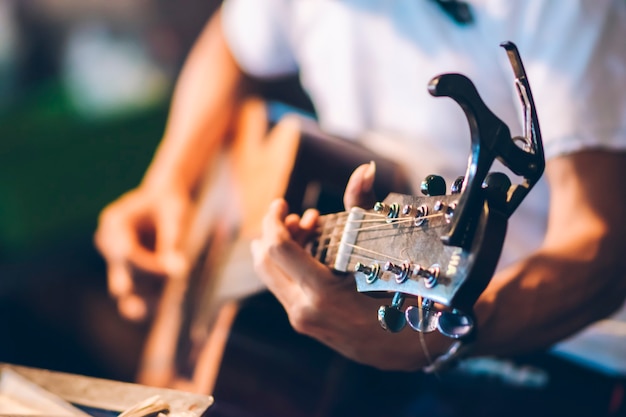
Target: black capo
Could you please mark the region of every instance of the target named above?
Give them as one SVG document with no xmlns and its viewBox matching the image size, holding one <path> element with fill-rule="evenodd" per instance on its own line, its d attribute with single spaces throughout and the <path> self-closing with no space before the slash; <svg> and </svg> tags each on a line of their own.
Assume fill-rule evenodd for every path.
<svg viewBox="0 0 626 417">
<path fill-rule="evenodd" d="M 473 310 L 473 304 L 491 278 L 499 255 L 496 248 L 500 249 L 504 239 L 508 219 L 542 175 L 545 167 L 544 153 L 535 106 L 524 68 L 516 46 L 510 42 L 505 42 L 500 45 L 506 50 L 515 76 L 515 82 L 524 112 L 524 137 L 512 137 L 506 124 L 490 111 L 480 97 L 473 83 L 465 76 L 458 74 L 444 74 L 433 78 L 429 84 L 429 93 L 435 97 L 446 96 L 456 101 L 464 111 L 470 127 L 471 139 L 471 152 L 459 199 L 447 233 L 441 237 L 444 244 L 460 247 L 481 258 L 475 272 L 474 285 L 468 286 L 463 297 L 457 300 L 450 311 L 442 311 L 438 319 L 438 328 L 441 333 L 455 340 L 446 353 L 423 369 L 427 372 L 435 372 L 450 366 L 470 348 L 477 335 Z M 505 174 L 489 172 L 496 158 L 517 175 L 523 178 L 522 184 L 513 185 Z M 488 240 L 475 241 L 473 232 L 480 227 Z"/>
<path fill-rule="evenodd" d="M 500 45 L 506 50 L 515 76 L 515 82 L 524 110 L 524 137 L 511 137 L 509 127 L 501 120 L 485 105 L 471 80 L 460 74 L 443 74 L 432 79 L 428 87 L 430 94 L 437 97 L 446 96 L 456 101 L 464 111 L 470 127 L 471 137 L 471 153 L 461 195 L 456 210 L 457 215 L 452 222 L 447 235 L 442 237 L 445 244 L 467 248 L 471 245 L 471 237 L 477 218 L 476 214 L 492 194 L 486 191 L 485 180 L 496 157 L 515 174 L 524 178 L 523 183 L 514 185 L 508 189 L 503 203 L 493 202 L 508 219 L 541 176 L 545 167 L 544 155 L 535 106 L 524 68 L 517 47 L 511 42 L 505 42 Z"/>
</svg>

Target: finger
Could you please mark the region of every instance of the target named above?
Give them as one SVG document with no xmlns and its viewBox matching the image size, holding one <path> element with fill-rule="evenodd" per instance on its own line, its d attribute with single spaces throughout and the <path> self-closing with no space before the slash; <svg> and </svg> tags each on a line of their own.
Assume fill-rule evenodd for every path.
<svg viewBox="0 0 626 417">
<path fill-rule="evenodd" d="M 132 215 L 128 216 L 121 216 L 115 211 L 105 211 L 100 219 L 99 226 L 94 236 L 94 243 L 102 255 L 109 265 L 113 265 L 118 269 L 124 266 L 131 269 L 136 268 L 149 273 L 160 275 L 164 274 L 164 269 L 153 251 L 149 250 L 142 245 L 139 236 L 140 231 L 138 224 L 140 224 L 136 216 Z"/>
<path fill-rule="evenodd" d="M 300 246 L 304 246 L 313 240 L 318 234 L 318 230 L 317 230 L 320 213 L 314 209 L 310 209 L 305 212 L 300 220 L 299 225 L 299 230 L 298 234 L 294 237 L 294 239 Z"/>
<path fill-rule="evenodd" d="M 304 230 L 314 231 L 317 227 L 320 214 L 318 210 L 312 209 L 307 209 L 303 215 L 300 221 L 300 228 Z"/>
<path fill-rule="evenodd" d="M 94 243 L 96 247 L 107 260 L 120 260 L 126 258 L 130 250 L 130 244 L 134 239 L 126 223 L 117 215 L 110 211 L 104 211 L 100 217 L 98 227 L 94 235 Z"/>
<path fill-rule="evenodd" d="M 344 206 L 348 209 L 355 206 L 364 207 L 371 207 L 374 203 L 376 198 L 373 190 L 376 168 L 375 162 L 373 160 L 368 164 L 363 164 L 356 169 L 351 176 L 346 186 L 344 194 Z"/>
<path fill-rule="evenodd" d="M 287 215 L 284 221 L 285 226 L 292 236 L 295 236 L 300 230 L 300 219 L 301 219 L 299 215 L 293 213 L 288 215 Z"/>
<path fill-rule="evenodd" d="M 132 294 L 118 300 L 118 312 L 126 318 L 132 321 L 140 322 L 146 319 L 148 315 L 148 307 L 146 301 L 142 298 L 138 296 Z"/>
<path fill-rule="evenodd" d="M 180 248 L 181 240 L 183 233 L 185 215 L 183 205 L 176 197 L 163 201 L 156 211 L 155 216 L 155 226 L 157 231 L 156 236 L 156 245 L 157 251 L 162 253 L 175 251 Z"/>
<path fill-rule="evenodd" d="M 319 217 L 319 212 L 314 209 L 308 209 L 301 217 L 295 214 L 289 214 L 285 219 L 284 223 L 291 236 L 292 239 L 302 246 L 306 245 L 317 233 L 316 229 Z"/>
<path fill-rule="evenodd" d="M 278 267 L 272 259 L 263 240 L 257 239 L 251 242 L 251 250 L 254 262 L 255 270 L 261 280 L 267 287 L 287 309 L 300 298 L 298 289 L 288 275 Z"/>
<path fill-rule="evenodd" d="M 298 233 L 300 217 L 296 215 L 288 215 L 288 204 L 282 199 L 276 199 L 270 205 L 262 223 L 262 233 L 261 238 L 254 240 L 251 246 L 255 269 L 261 279 L 276 296 L 286 308 L 296 302 L 301 296 L 290 275 L 285 273 L 281 265 L 276 262 L 273 253 L 277 250 L 276 248 L 286 244 L 299 247 L 297 243 L 292 239 L 289 228 Z"/>
<path fill-rule="evenodd" d="M 286 202 L 282 199 L 277 199 L 271 202 L 267 212 L 262 221 L 262 232 L 264 240 L 269 239 L 273 241 L 284 240 L 291 240 L 291 234 L 285 223 L 288 217 L 288 207 Z M 290 221 L 291 223 L 289 227 L 293 228 L 297 227 L 292 223 L 297 220 L 292 216 Z"/>
<path fill-rule="evenodd" d="M 156 276 L 164 277 L 169 274 L 170 269 L 161 255 L 153 251 L 148 250 L 140 245 L 135 245 L 125 260 L 127 267 L 132 270 L 137 270 L 143 273 Z"/>
<path fill-rule="evenodd" d="M 130 228 L 121 227 L 113 222 L 96 234 L 96 244 L 99 248 L 103 248 L 101 252 L 107 263 L 108 288 L 111 295 L 117 298 L 126 296 L 135 292 L 134 276 L 138 271 L 159 277 L 164 276 L 164 269 L 153 252 L 149 251 L 140 244 L 136 234 L 129 232 Z"/>
<path fill-rule="evenodd" d="M 187 270 L 188 263 L 184 254 L 183 239 L 187 225 L 186 220 L 187 211 L 185 205 L 179 200 L 173 199 L 167 201 L 163 207 L 161 207 L 157 214 L 157 220 L 156 255 L 160 264 L 167 274 L 172 277 L 180 277 L 184 276 Z"/>
<path fill-rule="evenodd" d="M 107 283 L 109 292 L 113 297 L 118 298 L 124 297 L 133 294 L 143 296 L 147 293 L 148 294 L 161 291 L 164 279 L 168 276 L 163 272 L 158 273 L 153 270 L 149 271 L 133 266 L 129 261 L 109 262 L 107 268 Z"/>
<path fill-rule="evenodd" d="M 296 215 L 287 215 L 288 206 L 281 198 L 271 203 L 267 213 L 263 219 L 262 230 L 262 240 L 270 257 L 275 251 L 280 251 L 282 246 L 292 246 L 299 247 L 301 246 L 296 239 L 302 239 L 310 232 L 300 228 L 300 217 Z M 307 218 L 313 214 L 309 213 Z"/>
<path fill-rule="evenodd" d="M 291 237 L 283 222 L 287 216 L 286 211 L 287 207 L 283 200 L 277 200 L 271 204 L 267 214 L 263 220 L 263 229 L 261 250 L 257 253 L 262 254 L 264 263 L 279 266 L 281 274 L 288 278 L 302 288 L 316 288 L 327 285 L 337 285 L 338 280 L 327 267 L 313 258 L 310 253 Z M 315 214 L 307 214 L 308 222 L 314 218 Z"/>
<path fill-rule="evenodd" d="M 133 289 L 132 276 L 129 269 L 124 262 L 109 262 L 107 270 L 108 278 L 107 282 L 109 293 L 118 298 L 126 296 L 132 293 Z"/>
<path fill-rule="evenodd" d="M 273 263 L 280 266 L 282 272 L 302 288 L 319 288 L 329 284 L 336 285 L 338 280 L 336 276 L 331 272 L 329 268 L 318 261 L 300 244 L 292 239 L 286 240 L 281 239 L 273 242 L 267 245 L 267 256 L 271 259 Z"/>
</svg>

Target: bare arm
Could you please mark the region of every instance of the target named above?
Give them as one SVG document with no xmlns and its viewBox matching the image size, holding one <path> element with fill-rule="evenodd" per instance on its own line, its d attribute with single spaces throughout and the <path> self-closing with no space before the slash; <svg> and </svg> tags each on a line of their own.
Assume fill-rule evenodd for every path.
<svg viewBox="0 0 626 417">
<path fill-rule="evenodd" d="M 119 309 L 125 317 L 141 320 L 150 314 L 159 297 L 154 280 L 162 279 L 185 267 L 185 257 L 178 252 L 184 226 L 191 213 L 193 192 L 216 151 L 222 146 L 242 98 L 243 74 L 230 53 L 222 30 L 219 10 L 204 29 L 190 53 L 176 85 L 164 137 L 140 185 L 106 207 L 101 214 L 94 241 L 107 261 L 109 290 L 118 300 Z"/>
<path fill-rule="evenodd" d="M 189 55 L 177 82 L 172 101 L 164 136 L 142 185 L 159 187 L 163 184 L 178 183 L 191 191 L 206 168 L 205 164 L 222 144 L 242 98 L 242 90 L 243 74 L 231 54 L 224 37 L 219 9 L 200 35 Z"/>
<path fill-rule="evenodd" d="M 547 345 L 566 337 L 582 327 L 611 313 L 623 302 L 626 296 L 626 259 L 624 255 L 626 224 L 623 217 L 626 204 L 626 190 L 621 183 L 626 173 L 626 153 L 605 151 L 589 151 L 549 160 L 546 173 L 551 189 L 551 196 L 548 229 L 544 243 L 538 251 L 526 259 L 496 275 L 476 306 L 481 331 L 478 352 L 489 353 L 511 353 Z"/>
</svg>

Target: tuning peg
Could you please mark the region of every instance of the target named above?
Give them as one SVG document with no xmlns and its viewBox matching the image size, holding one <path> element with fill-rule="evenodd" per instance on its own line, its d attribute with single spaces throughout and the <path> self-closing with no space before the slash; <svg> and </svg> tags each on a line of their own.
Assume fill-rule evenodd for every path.
<svg viewBox="0 0 626 417">
<path fill-rule="evenodd" d="M 440 312 L 432 308 L 434 304 L 432 300 L 424 298 L 422 301 L 421 306 L 408 306 L 405 312 L 405 318 L 410 327 L 415 330 L 420 332 L 427 333 L 434 331 L 437 327 Z"/>
<path fill-rule="evenodd" d="M 437 326 L 440 333 L 448 337 L 455 339 L 459 339 L 467 337 L 474 329 L 474 320 L 471 315 L 465 314 L 454 308 L 452 311 L 443 311 L 439 316 Z"/>
<path fill-rule="evenodd" d="M 506 174 L 499 172 L 492 172 L 487 175 L 482 185 L 484 189 L 486 189 L 489 196 L 489 199 L 492 203 L 504 205 L 508 199 L 508 192 L 511 186 L 511 182 L 509 178 Z"/>
<path fill-rule="evenodd" d="M 376 202 L 374 206 L 374 212 L 385 215 L 387 217 L 386 222 L 390 222 L 397 218 L 400 211 L 400 207 L 398 203 L 386 204 L 383 202 Z"/>
<path fill-rule="evenodd" d="M 454 194 L 459 194 L 461 191 L 463 186 L 464 180 L 464 176 L 460 176 L 455 179 L 451 186 L 451 193 Z"/>
<path fill-rule="evenodd" d="M 496 189 L 501 192 L 507 193 L 511 185 L 511 181 L 507 175 L 501 172 L 492 172 L 488 174 L 483 182 L 483 188 Z"/>
<path fill-rule="evenodd" d="M 396 333 L 403 329 L 406 324 L 405 314 L 400 310 L 405 299 L 405 295 L 398 292 L 394 294 L 391 305 L 387 306 L 384 305 L 379 307 L 378 312 L 378 320 L 382 328 L 391 332 Z"/>
<path fill-rule="evenodd" d="M 440 176 L 436 175 L 429 175 L 421 182 L 421 191 L 424 195 L 429 196 L 437 196 L 446 194 L 446 184 L 444 178 Z"/>
<path fill-rule="evenodd" d="M 406 262 L 401 265 L 397 265 L 387 261 L 383 268 L 385 271 L 389 271 L 395 275 L 396 282 L 400 284 L 407 280 L 411 269 L 411 265 L 407 262 Z"/>
<path fill-rule="evenodd" d="M 376 263 L 367 266 L 359 262 L 357 262 L 354 267 L 354 272 L 359 272 L 364 274 L 366 278 L 366 283 L 371 284 L 375 282 L 378 278 L 380 274 L 380 264 Z"/>
<path fill-rule="evenodd" d="M 424 286 L 428 289 L 430 289 L 437 285 L 440 273 L 440 268 L 438 264 L 434 264 L 429 268 L 423 268 L 421 265 L 417 264 L 413 267 L 412 274 L 424 278 Z"/>
</svg>

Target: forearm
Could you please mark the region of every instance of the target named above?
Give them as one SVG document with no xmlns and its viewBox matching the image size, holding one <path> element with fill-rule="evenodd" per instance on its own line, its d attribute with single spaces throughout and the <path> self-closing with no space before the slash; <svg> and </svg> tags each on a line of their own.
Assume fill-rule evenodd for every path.
<svg viewBox="0 0 626 417">
<path fill-rule="evenodd" d="M 626 234 L 626 228 L 622 213 L 626 198 L 623 187 L 618 184 L 623 176 L 626 155 L 597 152 L 568 157 L 554 163 L 559 167 L 548 168 L 547 174 L 552 188 L 551 207 L 546 238 L 541 248 L 529 257 L 497 274 L 476 305 L 479 326 L 477 353 L 509 354 L 547 346 L 564 338 L 588 324 L 606 316 L 619 307 L 626 297 L 626 258 L 623 252 L 623 238 Z"/>
<path fill-rule="evenodd" d="M 142 186 L 159 189 L 164 186 L 178 187 L 190 192 L 194 189 L 211 159 L 219 150 L 228 134 L 242 98 L 242 84 L 243 76 L 227 46 L 222 31 L 219 10 L 205 28 L 188 56 L 177 82 L 163 139 L 143 180 Z"/>
<path fill-rule="evenodd" d="M 613 239 L 606 237 L 595 241 L 578 241 L 566 251 L 544 248 L 518 264 L 499 273 L 476 305 L 477 314 L 479 318 L 479 342 L 476 353 L 505 354 L 517 353 L 548 346 L 570 335 L 584 326 L 608 315 L 622 303 L 626 294 L 626 286 L 623 278 L 624 264 L 616 250 L 607 249 Z"/>
</svg>

